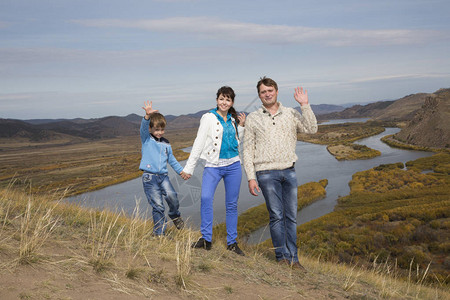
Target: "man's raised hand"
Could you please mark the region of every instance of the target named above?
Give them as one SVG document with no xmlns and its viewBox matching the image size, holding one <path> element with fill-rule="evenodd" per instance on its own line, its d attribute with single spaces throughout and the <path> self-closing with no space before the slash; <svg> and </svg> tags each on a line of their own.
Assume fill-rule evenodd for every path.
<svg viewBox="0 0 450 300">
<path fill-rule="evenodd" d="M 303 92 L 303 87 L 296 87 L 295 90 L 294 97 L 297 102 L 302 106 L 307 104 L 309 103 L 308 98 L 308 94 L 306 88 Z"/>
</svg>

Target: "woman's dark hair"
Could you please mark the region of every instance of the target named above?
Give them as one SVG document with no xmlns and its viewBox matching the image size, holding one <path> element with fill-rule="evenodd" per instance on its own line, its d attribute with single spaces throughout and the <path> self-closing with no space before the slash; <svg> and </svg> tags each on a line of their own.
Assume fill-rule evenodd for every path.
<svg viewBox="0 0 450 300">
<path fill-rule="evenodd" d="M 219 89 L 216 94 L 216 99 L 218 99 L 221 94 L 224 96 L 228 96 L 234 102 L 235 95 L 234 90 L 230 87 L 228 86 L 224 86 L 220 88 Z"/>
<path fill-rule="evenodd" d="M 227 86 L 220 87 L 216 94 L 216 99 L 218 99 L 220 95 L 227 96 L 232 100 L 233 104 L 234 104 L 235 93 L 233 89 L 231 87 Z M 229 110 L 230 113 L 235 120 L 236 124 L 239 124 L 239 120 L 237 117 L 237 113 L 233 106 L 231 106 Z"/>
</svg>

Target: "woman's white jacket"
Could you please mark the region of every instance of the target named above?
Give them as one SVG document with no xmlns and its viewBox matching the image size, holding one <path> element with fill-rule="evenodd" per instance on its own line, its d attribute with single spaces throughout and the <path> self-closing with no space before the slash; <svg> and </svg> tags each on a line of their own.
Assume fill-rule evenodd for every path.
<svg viewBox="0 0 450 300">
<path fill-rule="evenodd" d="M 196 138 L 193 145 L 189 158 L 183 170 L 186 173 L 192 175 L 199 158 L 203 159 L 210 163 L 217 164 L 219 160 L 219 156 L 221 147 L 223 132 L 223 128 L 216 115 L 210 112 L 207 112 L 202 116 Z M 244 134 L 244 127 L 240 126 L 237 126 L 237 133 L 235 136 L 239 146 L 240 144 L 240 139 L 242 139 Z M 235 128 L 236 128 L 236 123 L 234 118 L 231 119 Z"/>
</svg>

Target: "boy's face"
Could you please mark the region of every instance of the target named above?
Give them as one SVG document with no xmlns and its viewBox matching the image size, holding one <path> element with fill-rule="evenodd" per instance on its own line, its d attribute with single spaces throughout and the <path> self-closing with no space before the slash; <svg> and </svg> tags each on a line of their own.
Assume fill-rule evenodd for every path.
<svg viewBox="0 0 450 300">
<path fill-rule="evenodd" d="M 157 127 L 153 127 L 155 128 L 150 128 L 150 133 L 154 136 L 159 139 L 160 138 L 164 135 L 165 129 L 163 128 Z"/>
</svg>

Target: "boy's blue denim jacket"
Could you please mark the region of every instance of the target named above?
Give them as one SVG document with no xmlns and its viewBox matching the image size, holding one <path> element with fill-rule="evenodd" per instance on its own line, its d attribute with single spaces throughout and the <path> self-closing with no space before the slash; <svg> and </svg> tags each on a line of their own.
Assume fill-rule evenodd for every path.
<svg viewBox="0 0 450 300">
<path fill-rule="evenodd" d="M 178 175 L 183 169 L 183 168 L 176 159 L 173 154 L 171 146 L 168 140 L 164 138 L 156 139 L 150 134 L 149 130 L 149 126 L 150 120 L 146 120 L 143 118 L 141 122 L 140 131 L 140 135 L 142 144 L 142 148 L 141 150 L 142 156 L 140 164 L 139 169 L 144 171 L 156 174 L 168 174 L 167 164 L 168 162 Z"/>
</svg>

